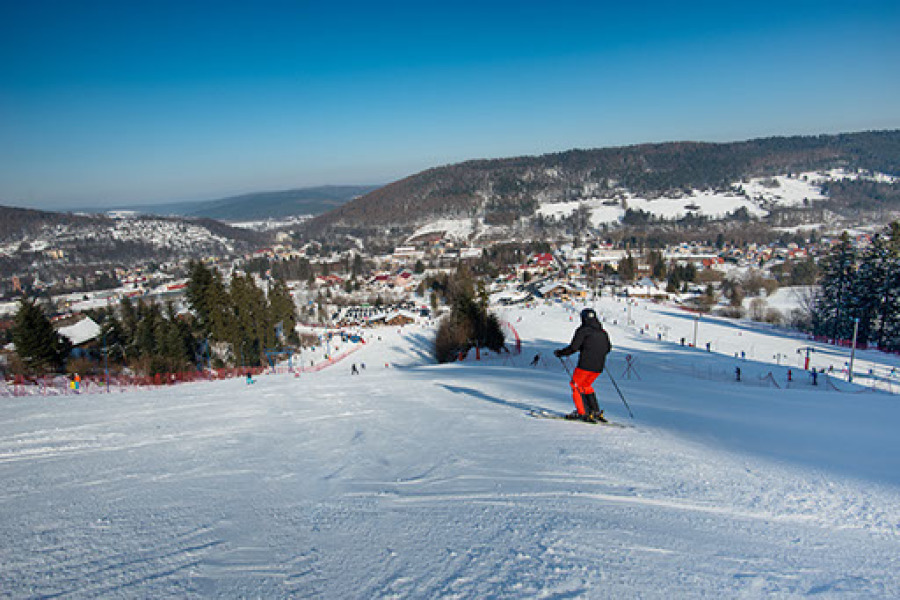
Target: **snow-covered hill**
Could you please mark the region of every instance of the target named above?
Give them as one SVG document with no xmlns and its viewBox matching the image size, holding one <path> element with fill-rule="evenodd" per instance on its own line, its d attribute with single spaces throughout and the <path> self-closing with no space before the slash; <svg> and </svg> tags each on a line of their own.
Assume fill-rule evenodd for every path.
<svg viewBox="0 0 900 600">
<path fill-rule="evenodd" d="M 750 217 L 765 217 L 777 208 L 805 206 L 827 199 L 821 187 L 829 182 L 848 180 L 867 180 L 894 183 L 898 178 L 878 173 L 871 174 L 836 169 L 822 172 L 811 172 L 762 178 L 753 178 L 743 182 L 735 182 L 727 193 L 708 190 L 691 190 L 683 194 L 647 198 L 633 194 L 624 189 L 612 195 L 615 200 L 610 201 L 610 194 L 600 198 L 589 198 L 567 202 L 543 203 L 537 212 L 543 216 L 560 218 L 570 215 L 582 205 L 591 212 L 591 221 L 594 226 L 620 222 L 624 216 L 626 209 L 645 212 L 658 219 L 673 220 L 685 217 L 689 213 L 716 219 L 722 218 L 743 208 Z"/>
<path fill-rule="evenodd" d="M 429 169 L 387 185 L 303 224 L 302 232 L 311 238 L 332 240 L 344 231 L 365 239 L 384 237 L 386 230 L 408 239 L 431 239 L 443 233 L 468 240 L 557 239 L 594 228 L 615 230 L 619 224 L 644 230 L 669 231 L 675 228 L 706 229 L 705 217 L 742 227 L 756 216 L 760 226 L 794 227 L 814 223 L 838 230 L 896 219 L 898 162 L 898 131 L 884 131 L 836 135 L 780 137 L 725 143 L 676 142 L 570 151 L 540 155 L 468 161 Z"/>
<path fill-rule="evenodd" d="M 27 242 L 31 251 L 43 251 L 49 248 L 64 248 L 73 243 L 89 243 L 101 246 L 122 242 L 145 244 L 157 248 L 167 248 L 185 252 L 194 251 L 198 248 L 207 248 L 216 247 L 229 251 L 234 248 L 232 241 L 214 233 L 204 226 L 188 221 L 131 215 L 117 214 L 108 221 L 99 222 L 88 226 L 81 224 L 46 227 L 41 231 L 21 239 L 10 240 L 0 248 L 0 254 L 9 256 L 15 254 L 23 242 Z"/>
<path fill-rule="evenodd" d="M 586 188 L 577 199 L 563 201 L 544 199 L 534 213 L 544 219 L 561 220 L 580 210 L 587 210 L 591 227 L 621 224 L 628 210 L 645 212 L 654 219 L 673 222 L 690 214 L 713 219 L 722 219 L 744 210 L 748 217 L 765 218 L 775 210 L 786 208 L 810 207 L 829 198 L 823 191 L 823 186 L 834 182 L 862 180 L 885 183 L 896 183 L 900 178 L 884 174 L 832 169 L 761 178 L 755 178 L 733 183 L 727 191 L 704 189 L 681 190 L 651 197 L 646 197 L 632 192 L 626 188 L 606 189 L 599 195 Z M 487 224 L 483 219 L 462 218 L 458 219 L 433 219 L 418 228 L 407 239 L 412 240 L 435 234 L 462 240 L 480 236 L 495 239 L 503 237 L 504 228 Z"/>
<path fill-rule="evenodd" d="M 0 243 L 0 260 L 9 271 L 21 273 L 28 272 L 50 277 L 54 269 L 61 270 L 77 265 L 109 265 L 128 266 L 150 262 L 207 256 L 225 256 L 261 246 L 269 239 L 261 233 L 232 227 L 210 220 L 196 220 L 145 216 L 119 211 L 109 216 L 93 215 L 69 215 L 28 210 L 28 220 L 20 227 L 6 227 Z M 25 209 L 4 209 L 21 212 Z"/>
<path fill-rule="evenodd" d="M 550 351 L 568 341 L 578 315 L 562 305 L 501 309 L 524 343 L 521 356 L 490 356 L 446 366 L 431 365 L 429 328 L 372 330 L 364 344 L 341 363 L 313 374 L 261 376 L 253 386 L 236 379 L 148 391 L 46 398 L 4 398 L 0 404 L 0 563 L 0 593 L 13 597 L 73 597 L 552 598 L 830 596 L 883 598 L 900 597 L 900 442 L 895 430 L 900 411 L 898 397 L 822 376 L 815 387 L 797 365 L 806 342 L 757 325 L 694 317 L 670 308 L 605 299 L 598 302 L 615 346 L 608 366 L 636 415 L 631 421 L 608 376 L 599 380 L 598 395 L 611 418 L 634 427 L 622 429 L 527 417 L 533 406 L 567 412 L 571 404 L 566 373 Z M 894 358 L 867 352 L 858 356 L 861 374 L 889 385 Z M 816 346 L 814 365 L 839 369 L 847 352 Z M 680 345 L 682 336 L 692 343 L 696 325 L 698 349 Z M 366 368 L 351 376 L 350 363 Z"/>
</svg>

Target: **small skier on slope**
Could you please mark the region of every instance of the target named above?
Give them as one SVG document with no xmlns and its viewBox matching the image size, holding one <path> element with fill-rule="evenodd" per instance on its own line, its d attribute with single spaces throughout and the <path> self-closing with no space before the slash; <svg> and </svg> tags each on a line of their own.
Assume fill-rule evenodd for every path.
<svg viewBox="0 0 900 600">
<path fill-rule="evenodd" d="M 570 345 L 554 351 L 554 356 L 563 357 L 579 352 L 578 364 L 572 375 L 570 384 L 576 409 L 567 418 L 606 422 L 597 400 L 592 384 L 604 368 L 606 357 L 612 347 L 607 333 L 603 328 L 593 309 L 587 308 L 581 311 L 581 325 L 576 329 Z"/>
</svg>

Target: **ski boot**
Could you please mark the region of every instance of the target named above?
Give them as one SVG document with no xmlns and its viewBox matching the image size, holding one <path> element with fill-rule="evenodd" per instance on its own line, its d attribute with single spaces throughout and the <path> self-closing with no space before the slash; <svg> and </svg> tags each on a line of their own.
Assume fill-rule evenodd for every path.
<svg viewBox="0 0 900 600">
<path fill-rule="evenodd" d="M 590 415 L 594 422 L 609 422 L 604 418 L 603 411 L 599 407 L 595 392 L 592 392 L 588 394 L 583 394 L 583 398 L 588 415 Z"/>
<path fill-rule="evenodd" d="M 577 410 L 565 415 L 565 419 L 570 420 L 578 420 L 591 423 L 595 423 L 596 421 L 593 415 L 589 413 L 581 414 Z"/>
</svg>

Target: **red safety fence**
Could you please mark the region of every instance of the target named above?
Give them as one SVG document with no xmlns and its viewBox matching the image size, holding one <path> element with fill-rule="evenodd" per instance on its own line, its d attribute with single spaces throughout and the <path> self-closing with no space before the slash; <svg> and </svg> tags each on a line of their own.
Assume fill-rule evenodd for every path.
<svg viewBox="0 0 900 600">
<path fill-rule="evenodd" d="M 127 390 L 174 385 L 194 382 L 220 380 L 245 377 L 249 375 L 254 376 L 264 373 L 307 373 L 318 372 L 339 362 L 357 350 L 357 346 L 340 354 L 329 357 L 324 361 L 307 366 L 300 365 L 291 367 L 280 365 L 273 367 L 236 367 L 164 373 L 143 376 L 120 374 L 110 374 L 108 381 L 104 373 L 81 375 L 77 387 L 73 386 L 73 380 L 70 376 L 52 375 L 37 377 L 27 377 L 19 374 L 0 383 L 0 397 L 40 395 L 48 396 L 102 393 L 108 390 L 123 392 Z"/>
<path fill-rule="evenodd" d="M 116 374 L 110 375 L 108 383 L 105 374 L 81 375 L 77 388 L 72 386 L 73 382 L 71 376 L 57 375 L 49 375 L 41 377 L 27 377 L 23 375 L 16 375 L 0 383 L 0 396 L 61 396 L 81 394 L 96 394 L 114 390 L 120 392 L 136 389 L 190 383 L 197 381 L 211 381 L 258 375 L 262 373 L 315 373 L 331 366 L 343 360 L 358 350 L 360 346 L 355 346 L 346 351 L 309 366 L 243 367 L 232 367 L 217 369 L 207 369 L 200 371 L 182 371 L 175 373 L 159 373 L 144 376 Z"/>
<path fill-rule="evenodd" d="M 845 339 L 836 339 L 825 336 L 813 336 L 814 340 L 821 343 L 839 346 L 849 348 L 853 347 L 853 341 Z M 867 350 L 869 347 L 868 343 L 857 341 L 856 348 L 860 350 Z"/>
<path fill-rule="evenodd" d="M 137 388 L 156 387 L 201 381 L 208 381 L 257 375 L 265 371 L 265 367 L 231 368 L 210 369 L 202 371 L 187 371 L 171 373 L 160 373 L 144 376 L 121 374 L 110 374 L 107 382 L 106 374 L 91 374 L 81 375 L 76 387 L 71 377 L 59 375 L 36 377 L 29 377 L 18 375 L 6 380 L 0 387 L 0 396 L 51 395 L 61 395 L 102 392 L 114 388 L 118 391 Z"/>
</svg>

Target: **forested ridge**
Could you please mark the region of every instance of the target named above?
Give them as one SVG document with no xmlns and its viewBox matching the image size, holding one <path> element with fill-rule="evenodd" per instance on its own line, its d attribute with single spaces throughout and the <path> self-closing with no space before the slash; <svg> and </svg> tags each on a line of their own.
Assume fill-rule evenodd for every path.
<svg viewBox="0 0 900 600">
<path fill-rule="evenodd" d="M 778 137 L 728 143 L 677 142 L 586 150 L 573 150 L 545 155 L 471 161 L 429 169 L 376 190 L 331 212 L 310 220 L 305 229 L 311 237 L 336 229 L 350 230 L 393 226 L 402 228 L 423 219 L 472 217 L 481 214 L 487 222 L 504 223 L 513 218 L 532 214 L 540 201 L 578 200 L 587 194 L 603 197 L 623 188 L 650 198 L 674 191 L 696 189 L 727 189 L 732 184 L 746 178 L 838 168 L 900 175 L 900 131 L 875 131 L 834 135 Z M 872 193 L 885 196 L 884 185 L 872 184 L 865 188 L 849 183 L 834 189 L 838 203 L 842 192 L 853 199 Z"/>
</svg>

